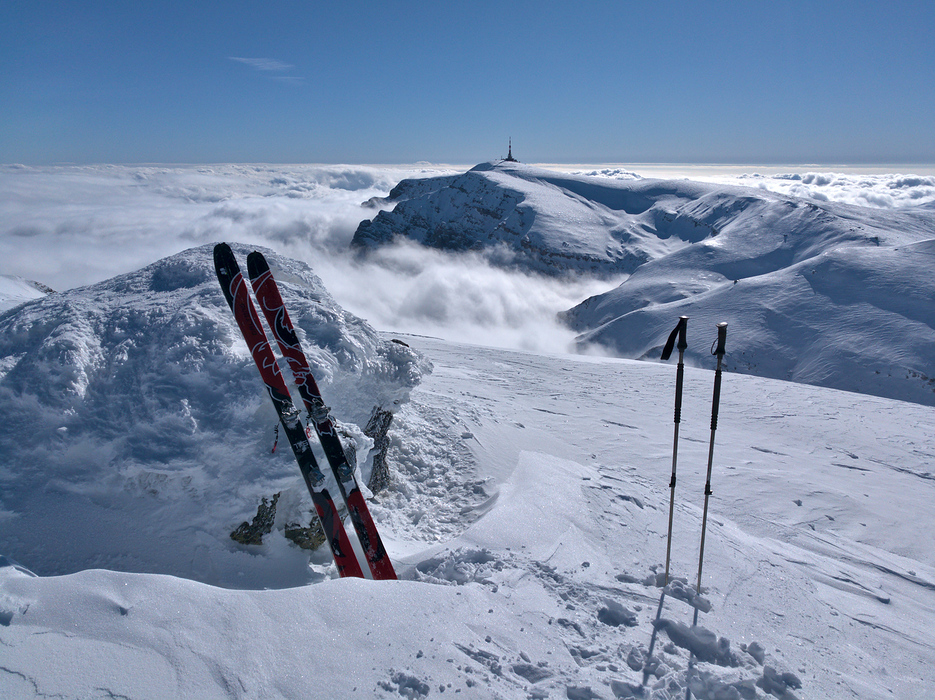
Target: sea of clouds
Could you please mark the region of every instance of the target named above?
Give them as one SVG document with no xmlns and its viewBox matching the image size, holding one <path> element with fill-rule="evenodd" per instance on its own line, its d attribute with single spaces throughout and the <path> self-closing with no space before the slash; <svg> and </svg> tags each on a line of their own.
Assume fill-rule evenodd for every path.
<svg viewBox="0 0 935 700">
<path fill-rule="evenodd" d="M 294 165 L 124 166 L 108 165 L 44 167 L 0 166 L 0 274 L 26 278 L 60 290 L 97 282 L 144 266 L 163 257 L 200 244 L 224 240 L 266 246 L 312 265 L 341 305 L 371 322 L 377 329 L 439 336 L 458 341 L 547 352 L 568 350 L 573 334 L 558 324 L 555 315 L 590 296 L 615 287 L 621 280 L 557 280 L 491 266 L 481 256 L 448 254 L 404 244 L 386 248 L 362 261 L 347 249 L 360 220 L 373 218 L 379 209 L 362 203 L 385 196 L 402 178 L 435 176 L 467 170 L 467 166 L 418 165 L 398 166 Z M 580 167 L 577 172 L 613 178 L 678 177 L 759 187 L 790 195 L 876 207 L 931 206 L 935 199 L 935 175 L 808 172 L 742 173 L 688 165 L 684 168 Z"/>
<path fill-rule="evenodd" d="M 569 349 L 574 334 L 557 323 L 554 314 L 608 288 L 608 283 L 589 280 L 562 281 L 494 268 L 478 255 L 450 255 L 405 244 L 385 248 L 363 262 L 350 253 L 349 244 L 360 221 L 374 217 L 380 209 L 362 204 L 385 195 L 403 178 L 449 174 L 463 169 L 419 165 L 402 167 L 221 165 L 180 167 L 144 166 L 25 167 L 3 166 L 0 173 L 0 273 L 38 281 L 58 291 L 96 282 L 133 270 L 192 246 L 224 240 L 260 245 L 309 263 L 341 305 L 371 322 L 377 329 L 440 336 L 460 341 L 544 351 Z"/>
<path fill-rule="evenodd" d="M 647 166 L 608 166 L 597 168 L 562 168 L 584 175 L 630 180 L 646 177 L 673 178 L 687 178 L 699 181 L 755 187 L 787 195 L 823 202 L 837 202 L 865 207 L 884 208 L 898 208 L 931 205 L 935 200 L 935 173 L 927 165 L 914 171 L 923 174 L 908 174 L 889 172 L 871 172 L 871 168 L 847 168 L 840 171 L 814 171 L 807 168 L 787 169 L 775 166 L 758 171 L 752 169 L 746 172 L 741 166 L 699 166 L 651 165 Z M 906 173 L 914 172 L 911 167 Z"/>
</svg>

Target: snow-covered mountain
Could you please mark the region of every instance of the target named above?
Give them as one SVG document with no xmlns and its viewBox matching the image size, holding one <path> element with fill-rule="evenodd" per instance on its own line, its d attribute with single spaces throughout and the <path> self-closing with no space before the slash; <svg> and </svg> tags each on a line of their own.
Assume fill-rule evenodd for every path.
<svg viewBox="0 0 935 700">
<path fill-rule="evenodd" d="M 28 300 L 39 298 L 51 292 L 51 289 L 40 283 L 17 276 L 7 275 L 0 275 L 0 312 L 6 311 Z"/>
<path fill-rule="evenodd" d="M 277 531 L 289 522 L 309 524 L 307 494 L 288 448 L 270 455 L 277 420 L 243 340 L 218 286 L 210 245 L 191 249 L 129 274 L 23 304 L 0 316 L 0 443 L 3 486 L 0 496 L 1 552 L 46 575 L 92 567 L 165 573 L 228 586 L 261 586 L 305 583 L 310 575 L 304 562 L 271 566 L 230 541 L 229 532 L 254 515 L 262 499 L 280 491 Z M 267 252 L 325 397 L 365 459 L 371 441 L 361 433 L 375 405 L 395 411 L 426 368 L 416 355 L 404 345 L 385 341 L 364 321 L 340 309 L 307 265 Z M 235 248 L 243 261 L 250 248 Z M 364 484 L 370 467 L 362 461 Z"/>
<path fill-rule="evenodd" d="M 717 322 L 730 322 L 728 366 L 732 370 L 935 405 L 935 277 L 931 274 L 935 244 L 935 213 L 930 206 L 882 209 L 810 200 L 754 188 L 680 180 L 622 179 L 564 174 L 513 163 L 481 164 L 465 174 L 401 182 L 388 198 L 396 207 L 360 224 L 352 244 L 363 249 L 404 237 L 428 246 L 454 250 L 478 250 L 496 262 L 547 273 L 631 274 L 618 288 L 586 300 L 561 316 L 579 335 L 579 346 L 598 345 L 622 357 L 657 358 L 663 341 L 679 315 L 691 316 L 690 362 L 703 362 Z"/>
<path fill-rule="evenodd" d="M 658 358 L 664 336 L 682 314 L 690 317 L 689 361 L 704 362 L 717 322 L 728 321 L 730 339 L 726 366 L 735 371 L 935 405 L 935 245 L 935 225 L 919 211 L 873 223 L 867 210 L 850 211 L 852 219 L 834 218 L 814 203 L 785 202 L 786 216 L 772 221 L 764 211 L 777 209 L 767 203 L 746 206 L 744 216 L 721 229 L 718 235 L 646 264 L 614 290 L 588 299 L 562 316 L 580 334 L 579 345 L 598 344 L 621 356 L 648 359 Z"/>
<path fill-rule="evenodd" d="M 651 257 L 678 247 L 682 240 L 664 241 L 645 230 L 633 215 L 645 212 L 652 204 L 642 193 L 632 193 L 615 180 L 571 176 L 516 163 L 483 163 L 462 174 L 401 182 L 391 193 L 386 203 L 395 203 L 394 209 L 380 212 L 372 221 L 362 221 L 351 244 L 362 251 L 403 237 L 431 247 L 454 251 L 481 251 L 494 262 L 548 274 L 586 273 L 607 276 L 629 273 Z"/>
</svg>

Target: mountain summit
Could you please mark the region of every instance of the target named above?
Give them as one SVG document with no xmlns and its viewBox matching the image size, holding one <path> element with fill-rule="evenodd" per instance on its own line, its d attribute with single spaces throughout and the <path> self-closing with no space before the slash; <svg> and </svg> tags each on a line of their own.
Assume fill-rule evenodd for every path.
<svg viewBox="0 0 935 700">
<path fill-rule="evenodd" d="M 690 337 L 712 333 L 716 322 L 731 323 L 731 344 L 726 362 L 730 370 L 931 404 L 935 403 L 935 322 L 930 303 L 935 291 L 930 271 L 935 233 L 935 214 L 930 207 L 877 209 L 796 197 L 754 188 L 679 180 L 619 179 L 559 173 L 528 165 L 502 162 L 483 163 L 460 175 L 402 181 L 388 196 L 396 207 L 360 224 L 351 245 L 364 250 L 403 239 L 450 251 L 472 251 L 497 264 L 550 275 L 630 276 L 617 288 L 589 299 L 561 316 L 579 335 L 580 347 L 597 345 L 619 356 L 646 359 L 659 357 L 660 343 L 680 315 L 691 316 Z M 693 342 L 688 353 L 694 363 L 703 361 L 707 345 Z"/>
</svg>

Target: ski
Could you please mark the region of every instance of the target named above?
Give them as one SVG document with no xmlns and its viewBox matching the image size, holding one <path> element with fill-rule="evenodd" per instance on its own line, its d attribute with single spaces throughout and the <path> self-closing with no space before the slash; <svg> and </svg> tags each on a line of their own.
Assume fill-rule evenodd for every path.
<svg viewBox="0 0 935 700">
<path fill-rule="evenodd" d="M 247 344 L 278 415 L 286 437 L 291 446 L 321 523 L 340 576 L 363 577 L 363 573 L 330 493 L 325 486 L 325 477 L 317 463 L 290 395 L 236 259 L 230 247 L 223 242 L 214 247 L 215 268 L 221 288 Z"/>
<path fill-rule="evenodd" d="M 313 424 L 345 502 L 374 579 L 381 580 L 395 580 L 397 576 L 381 539 L 355 476 L 353 467 L 349 464 L 328 407 L 324 403 L 318 385 L 311 371 L 274 278 L 263 255 L 256 251 L 249 254 L 247 261 L 248 273 L 260 307 L 284 357 L 292 371 L 295 383 L 308 414 L 308 421 Z"/>
</svg>

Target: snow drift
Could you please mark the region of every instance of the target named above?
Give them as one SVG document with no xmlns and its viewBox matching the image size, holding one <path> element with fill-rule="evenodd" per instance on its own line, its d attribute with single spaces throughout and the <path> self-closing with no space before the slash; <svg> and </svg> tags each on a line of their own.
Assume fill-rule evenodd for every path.
<svg viewBox="0 0 935 700">
<path fill-rule="evenodd" d="M 249 353 L 218 286 L 209 245 L 168 257 L 139 271 L 23 304 L 0 317 L 0 451 L 4 456 L 0 516 L 4 534 L 0 550 L 43 574 L 59 574 L 90 567 L 165 573 L 232 586 L 300 583 L 310 575 L 303 563 L 273 568 L 231 541 L 227 533 L 254 514 L 262 498 L 281 491 L 278 530 L 291 518 L 307 525 L 311 517 L 303 483 L 288 449 L 270 455 L 276 418 Z M 407 346 L 382 340 L 366 322 L 340 309 L 308 266 L 264 250 L 281 283 L 283 294 L 325 398 L 352 438 L 362 460 L 371 444 L 361 431 L 375 405 L 394 411 L 427 368 Z M 274 535 L 264 553 L 271 557 L 287 546 Z M 248 249 L 240 245 L 234 249 L 243 259 Z"/>
</svg>

